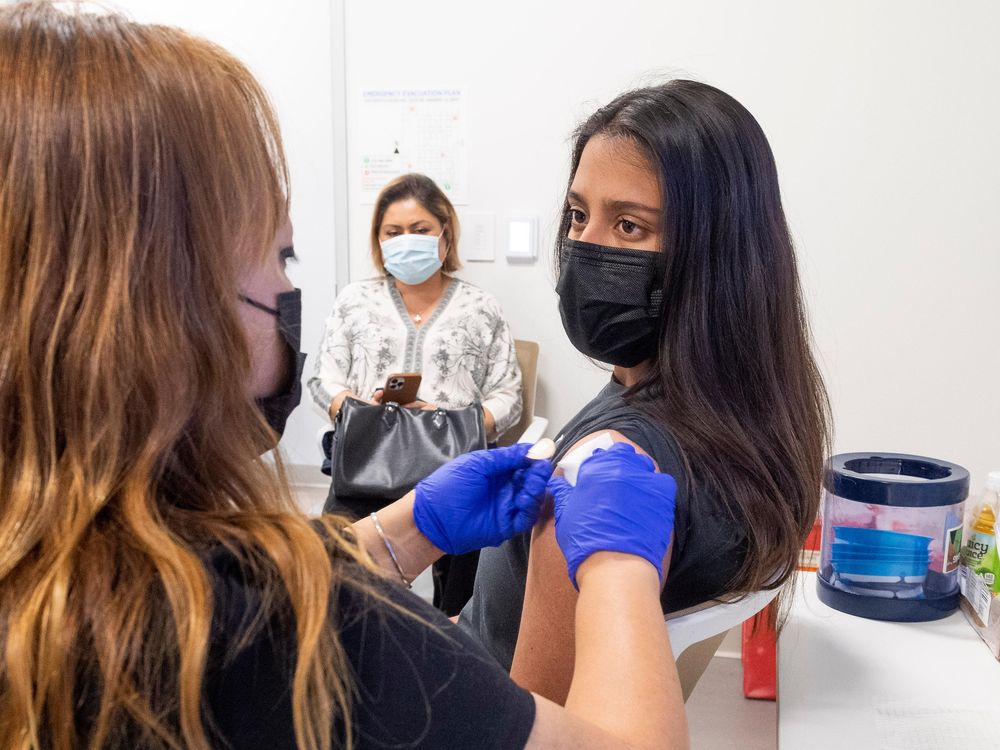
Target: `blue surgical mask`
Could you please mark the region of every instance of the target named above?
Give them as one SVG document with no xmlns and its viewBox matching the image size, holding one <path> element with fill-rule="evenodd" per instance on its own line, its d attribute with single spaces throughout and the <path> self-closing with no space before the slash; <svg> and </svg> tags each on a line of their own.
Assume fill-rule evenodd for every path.
<svg viewBox="0 0 1000 750">
<path fill-rule="evenodd" d="M 413 285 L 419 284 L 430 278 L 442 265 L 439 255 L 439 236 L 404 234 L 380 242 L 384 265 L 387 272 L 404 284 Z"/>
</svg>

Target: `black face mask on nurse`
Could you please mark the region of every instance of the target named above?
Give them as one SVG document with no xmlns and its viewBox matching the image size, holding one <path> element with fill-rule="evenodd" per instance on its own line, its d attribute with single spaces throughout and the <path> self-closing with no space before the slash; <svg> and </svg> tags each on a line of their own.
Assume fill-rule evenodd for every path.
<svg viewBox="0 0 1000 750">
<path fill-rule="evenodd" d="M 654 356 L 658 348 L 659 316 L 662 297 L 660 254 L 656 252 L 610 247 L 564 238 L 560 244 L 560 275 L 556 288 L 560 298 L 559 307 L 564 328 L 573 345 L 583 354 L 599 361 L 622 367 L 633 367 Z"/>
<path fill-rule="evenodd" d="M 281 393 L 256 399 L 258 406 L 270 427 L 281 437 L 288 417 L 301 401 L 301 376 L 303 371 L 306 355 L 300 351 L 301 335 L 301 289 L 277 294 L 277 308 L 272 308 L 243 295 L 239 296 L 240 300 L 277 318 L 278 328 L 287 345 L 289 360 L 288 376 L 290 381 L 286 389 Z"/>
</svg>

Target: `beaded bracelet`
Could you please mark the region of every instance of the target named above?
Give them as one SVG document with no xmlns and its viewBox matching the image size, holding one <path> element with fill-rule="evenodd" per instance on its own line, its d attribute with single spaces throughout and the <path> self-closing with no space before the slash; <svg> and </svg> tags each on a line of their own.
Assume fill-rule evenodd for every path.
<svg viewBox="0 0 1000 750">
<path fill-rule="evenodd" d="M 407 578 L 403 571 L 399 562 L 395 551 L 384 531 L 375 512 L 371 512 L 370 517 L 377 532 L 384 544 L 401 580 L 407 588 L 412 588 L 412 581 Z"/>
</svg>

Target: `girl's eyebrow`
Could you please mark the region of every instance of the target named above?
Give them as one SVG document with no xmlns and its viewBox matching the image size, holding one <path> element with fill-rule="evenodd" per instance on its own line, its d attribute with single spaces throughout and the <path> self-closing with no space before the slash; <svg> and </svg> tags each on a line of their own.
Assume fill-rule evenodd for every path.
<svg viewBox="0 0 1000 750">
<path fill-rule="evenodd" d="M 616 212 L 621 211 L 637 211 L 657 215 L 661 214 L 661 209 L 643 204 L 638 202 L 618 200 L 607 201 L 605 205 L 612 211 Z"/>
<path fill-rule="evenodd" d="M 608 210 L 612 212 L 633 211 L 642 212 L 657 216 L 659 216 L 662 212 L 660 208 L 647 205 L 637 201 L 621 200 L 607 200 L 604 204 Z M 578 203 L 583 206 L 587 205 L 586 201 L 580 194 L 570 190 L 567 194 L 567 201 Z"/>
</svg>

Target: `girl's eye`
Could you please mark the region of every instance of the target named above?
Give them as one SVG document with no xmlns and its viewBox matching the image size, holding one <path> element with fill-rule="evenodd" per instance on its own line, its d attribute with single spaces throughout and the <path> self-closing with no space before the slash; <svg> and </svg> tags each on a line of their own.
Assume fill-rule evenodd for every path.
<svg viewBox="0 0 1000 750">
<path fill-rule="evenodd" d="M 569 208 L 569 215 L 571 223 L 576 224 L 583 224 L 586 220 L 586 216 L 583 211 L 575 208 Z"/>
<path fill-rule="evenodd" d="M 620 222 L 620 226 L 623 233 L 631 235 L 638 228 L 636 224 L 626 219 L 622 219 Z"/>
<path fill-rule="evenodd" d="M 279 255 L 280 261 L 284 264 L 290 261 L 297 263 L 298 259 L 292 246 L 288 246 L 281 249 Z"/>
</svg>

